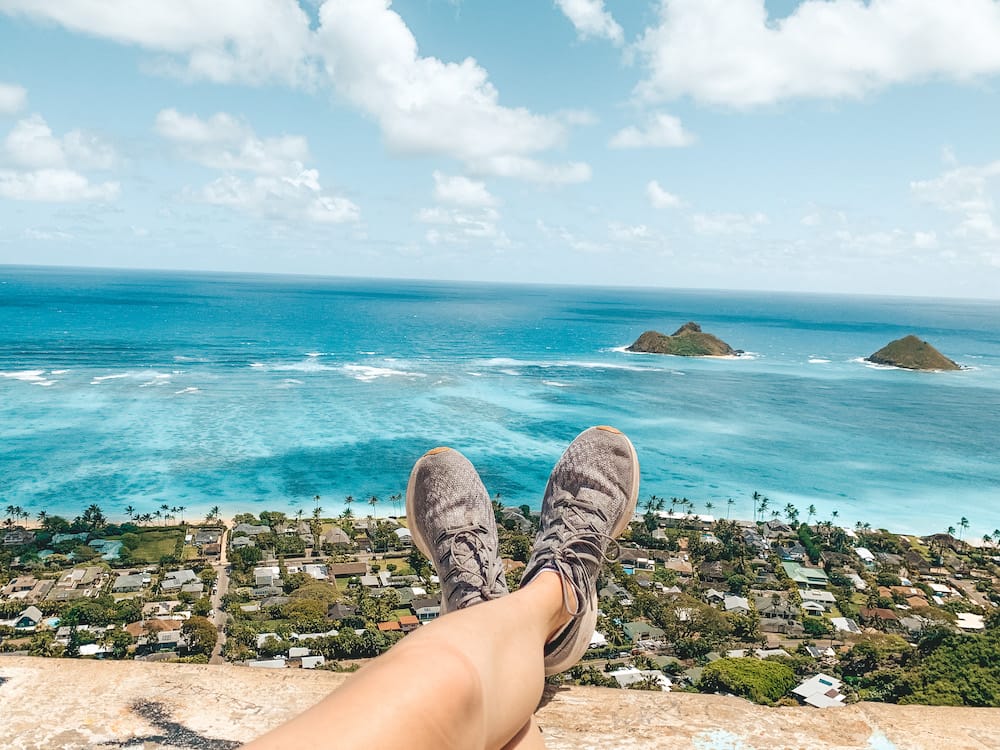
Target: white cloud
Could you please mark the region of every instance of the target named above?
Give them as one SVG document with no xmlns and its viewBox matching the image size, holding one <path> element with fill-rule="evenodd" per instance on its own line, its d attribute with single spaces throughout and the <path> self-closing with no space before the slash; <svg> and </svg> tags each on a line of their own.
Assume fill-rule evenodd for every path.
<svg viewBox="0 0 1000 750">
<path fill-rule="evenodd" d="M 580 162 L 571 162 L 563 164 L 549 164 L 530 158 L 518 156 L 497 156 L 470 163 L 470 169 L 477 173 L 523 180 L 536 183 L 553 185 L 581 183 L 591 180 L 592 172 L 588 164 Z"/>
<path fill-rule="evenodd" d="M 913 233 L 913 244 L 916 248 L 923 249 L 928 249 L 936 247 L 938 243 L 936 233 L 932 231 L 927 232 L 917 231 Z"/>
<path fill-rule="evenodd" d="M 120 184 L 114 181 L 94 183 L 78 170 L 106 170 L 111 168 L 117 160 L 116 151 L 96 137 L 75 129 L 61 138 L 55 135 L 42 116 L 34 114 L 18 121 L 3 140 L 0 162 L 8 167 L 0 169 L 0 196 L 16 200 L 53 202 L 106 201 L 116 199 L 120 192 Z"/>
<path fill-rule="evenodd" d="M 357 205 L 345 198 L 323 193 L 318 181 L 318 173 L 314 170 L 306 170 L 296 177 L 274 177 L 261 175 L 246 180 L 233 175 L 224 175 L 205 186 L 195 194 L 208 204 L 225 206 L 259 215 L 289 219 L 304 219 L 320 223 L 340 223 L 357 221 L 360 217 L 360 211 Z"/>
<path fill-rule="evenodd" d="M 617 132 L 609 142 L 609 147 L 616 148 L 683 147 L 690 145 L 696 141 L 695 136 L 685 130 L 679 119 L 666 113 L 658 113 L 649 117 L 643 127 L 629 126 Z"/>
<path fill-rule="evenodd" d="M 439 202 L 459 206 L 484 207 L 496 205 L 496 198 L 490 194 L 483 182 L 473 180 L 460 175 L 450 176 L 435 170 L 433 176 L 435 184 L 434 197 Z"/>
<path fill-rule="evenodd" d="M 71 169 L 46 168 L 19 172 L 14 170 L 0 169 L 0 197 L 16 200 L 51 202 L 108 201 L 117 198 L 120 192 L 120 185 L 116 182 L 91 183 L 87 177 Z"/>
<path fill-rule="evenodd" d="M 306 167 L 304 163 L 309 153 L 307 140 L 302 136 L 288 135 L 261 139 L 248 124 L 227 113 L 217 113 L 206 119 L 167 108 L 158 113 L 155 123 L 155 132 L 176 145 L 184 157 L 211 169 L 227 173 L 191 194 L 204 202 L 277 218 L 302 219 L 323 223 L 357 222 L 360 217 L 360 208 L 347 198 L 323 191 L 318 170 Z M 255 176 L 245 179 L 232 172 L 248 172 Z"/>
<path fill-rule="evenodd" d="M 636 93 L 646 101 L 662 101 L 688 95 L 702 102 L 740 107 L 761 105 L 794 98 L 854 98 L 896 84 L 945 78 L 964 82 L 1000 73 L 1000 4 L 994 0 L 869 0 L 805 0 L 785 19 L 769 19 L 764 0 L 661 0 L 658 24 L 648 28 L 635 47 L 649 71 Z"/>
<path fill-rule="evenodd" d="M 56 23 L 68 29 L 140 47 L 161 54 L 160 67 L 191 77 L 219 82 L 280 83 L 310 88 L 331 84 L 342 97 L 377 122 L 388 149 L 401 154 L 432 154 L 455 158 L 483 173 L 549 183 L 580 182 L 586 164 L 547 165 L 529 157 L 565 144 L 568 125 L 576 124 L 577 114 L 538 115 L 522 107 L 502 106 L 486 71 L 471 57 L 455 64 L 419 54 L 416 39 L 388 0 L 325 0 L 314 29 L 308 14 L 293 0 L 147 0 L 139 5 L 131 0 L 0 0 L 0 12 Z"/>
<path fill-rule="evenodd" d="M 429 244 L 461 244 L 473 241 L 488 241 L 498 246 L 509 245 L 509 240 L 498 224 L 500 215 L 494 208 L 484 207 L 477 209 L 462 209 L 435 207 L 421 209 L 416 217 L 419 222 L 434 226 L 424 235 Z"/>
<path fill-rule="evenodd" d="M 295 0 L 145 0 L 140 5 L 128 0 L 48 0 L 42 3 L 31 0 L 0 0 L 0 12 L 56 23 L 70 30 L 144 48 L 165 55 L 162 66 L 188 76 L 219 82 L 237 81 L 254 84 L 276 81 L 307 86 L 314 82 L 313 39 L 308 16 Z"/>
<path fill-rule="evenodd" d="M 652 207 L 657 209 L 670 208 L 675 208 L 681 206 L 682 202 L 680 198 L 662 188 L 657 180 L 651 180 L 647 185 L 646 190 L 648 198 Z"/>
<path fill-rule="evenodd" d="M 0 82 L 0 116 L 16 114 L 24 108 L 27 98 L 27 92 L 25 88 L 19 85 L 4 83 Z"/>
<path fill-rule="evenodd" d="M 320 27 L 317 33 L 319 49 L 334 87 L 342 96 L 378 122 L 387 146 L 396 153 L 445 155 L 463 161 L 476 172 L 543 182 L 579 181 L 580 165 L 545 165 L 527 157 L 563 144 L 567 130 L 559 118 L 537 115 L 524 108 L 503 107 L 486 71 L 472 57 L 455 64 L 419 54 L 416 39 L 400 16 L 390 9 L 388 0 L 326 0 L 320 11 Z"/>
<path fill-rule="evenodd" d="M 301 136 L 287 135 L 271 138 L 258 138 L 250 126 L 227 113 L 217 113 L 204 120 L 195 115 L 185 115 L 173 109 L 166 109 L 158 113 L 155 124 L 156 133 L 177 144 L 186 158 L 213 169 L 247 171 L 261 174 L 279 176 L 298 173 L 303 169 L 303 163 L 309 156 L 307 140 Z"/>
<path fill-rule="evenodd" d="M 624 33 L 622 28 L 604 7 L 604 0 L 555 0 L 557 6 L 572 23 L 581 39 L 596 38 L 605 38 L 617 45 L 621 45 L 624 41 Z"/>
<path fill-rule="evenodd" d="M 39 229 L 28 227 L 22 233 L 22 237 L 29 240 L 48 241 L 55 241 L 73 239 L 74 236 L 70 233 L 61 230 Z"/>
<path fill-rule="evenodd" d="M 910 188 L 916 198 L 960 217 L 960 222 L 955 231 L 958 236 L 993 241 L 1000 240 L 1000 229 L 997 225 L 993 195 L 993 181 L 1000 179 L 1000 160 L 980 166 L 960 166 L 946 172 L 934 179 L 912 182 Z"/>
<path fill-rule="evenodd" d="M 608 252 L 611 248 L 605 243 L 596 242 L 578 236 L 565 227 L 549 225 L 539 219 L 536 223 L 537 228 L 546 238 L 554 239 L 568 246 L 576 252 L 591 254 Z"/>
<path fill-rule="evenodd" d="M 765 214 L 757 212 L 752 214 L 732 213 L 697 213 L 692 215 L 691 219 L 693 228 L 696 233 L 704 235 L 721 235 L 752 234 L 756 232 L 759 227 L 768 223 L 768 219 Z"/>
<path fill-rule="evenodd" d="M 62 138 L 56 137 L 42 116 L 34 114 L 17 122 L 4 140 L 4 150 L 7 163 L 29 168 L 59 168 L 71 166 L 81 169 L 109 170 L 113 167 L 117 158 L 113 148 L 96 137 L 78 130 L 71 131 Z"/>
</svg>

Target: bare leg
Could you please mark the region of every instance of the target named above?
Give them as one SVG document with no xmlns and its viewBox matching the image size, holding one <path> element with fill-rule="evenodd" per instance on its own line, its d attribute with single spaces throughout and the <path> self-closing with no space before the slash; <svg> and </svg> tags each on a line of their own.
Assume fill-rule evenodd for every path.
<svg viewBox="0 0 1000 750">
<path fill-rule="evenodd" d="M 504 746 L 503 750 L 545 750 L 544 740 L 539 728 L 533 716 L 532 719 Z"/>
<path fill-rule="evenodd" d="M 509 746 L 525 750 L 544 746 L 531 717 L 541 697 L 544 681 L 544 643 L 570 619 L 563 606 L 563 588 L 559 574 L 545 570 L 524 587 L 508 596 L 451 613 L 405 637 L 388 652 L 370 663 L 319 704 L 249 745 L 254 750 L 277 748 L 403 747 L 429 750 L 482 748 L 489 750 L 502 748 L 518 736 L 520 742 Z"/>
</svg>

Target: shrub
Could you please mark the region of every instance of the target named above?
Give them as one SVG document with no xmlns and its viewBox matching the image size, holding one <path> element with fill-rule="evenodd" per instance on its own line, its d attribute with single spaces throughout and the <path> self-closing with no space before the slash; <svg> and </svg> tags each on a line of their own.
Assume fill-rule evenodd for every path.
<svg viewBox="0 0 1000 750">
<path fill-rule="evenodd" d="M 699 690 L 706 692 L 729 692 L 743 697 L 760 704 L 772 704 L 778 700 L 796 685 L 796 678 L 793 670 L 783 664 L 773 661 L 764 661 L 752 658 L 728 658 L 718 660 L 705 667 L 698 685 Z"/>
</svg>

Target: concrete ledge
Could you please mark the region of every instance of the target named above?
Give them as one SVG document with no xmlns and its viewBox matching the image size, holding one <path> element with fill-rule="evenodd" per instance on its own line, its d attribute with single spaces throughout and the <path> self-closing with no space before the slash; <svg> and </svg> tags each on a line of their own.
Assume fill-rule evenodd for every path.
<svg viewBox="0 0 1000 750">
<path fill-rule="evenodd" d="M 251 669 L 226 665 L 189 665 L 0 657 L 0 747 L 10 750 L 48 750 L 105 747 L 229 749 L 255 737 L 316 702 L 342 683 L 346 675 L 319 671 Z M 983 750 L 1000 747 L 1000 709 L 970 709 L 862 704 L 824 711 L 808 708 L 765 709 L 737 699 L 699 695 L 654 693 L 593 688 L 557 689 L 537 715 L 550 750 L 800 750 L 826 748 L 841 750 Z"/>
</svg>

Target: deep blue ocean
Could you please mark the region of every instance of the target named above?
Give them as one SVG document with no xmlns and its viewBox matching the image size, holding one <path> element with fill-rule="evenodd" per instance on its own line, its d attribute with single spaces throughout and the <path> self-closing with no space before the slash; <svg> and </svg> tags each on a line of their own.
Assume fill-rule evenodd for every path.
<svg viewBox="0 0 1000 750">
<path fill-rule="evenodd" d="M 750 496 L 756 489 L 777 504 L 816 505 L 818 517 L 917 532 L 941 530 L 967 516 L 972 539 L 1000 526 L 1000 302 L 670 290 L 524 286 L 219 274 L 0 267 L 0 504 L 72 515 L 93 502 L 115 517 L 126 504 L 151 513 L 162 503 L 185 506 L 187 518 L 217 504 L 227 511 L 312 507 L 315 494 L 328 515 L 341 510 L 344 496 L 380 497 L 379 515 L 395 512 L 388 496 L 403 491 L 411 464 L 428 448 L 445 443 L 462 450 L 478 466 L 487 488 L 510 504 L 538 505 L 549 470 L 569 440 L 589 424 L 612 423 L 627 432 L 639 450 L 643 495 L 688 496 L 701 513 L 710 502 L 716 514 L 750 517 Z M 694 359 L 625 353 L 621 349 L 648 328 L 669 333 L 690 319 L 748 354 L 740 359 Z M 969 369 L 954 373 L 918 373 L 867 365 L 862 358 L 908 332 L 917 334 Z"/>
</svg>

